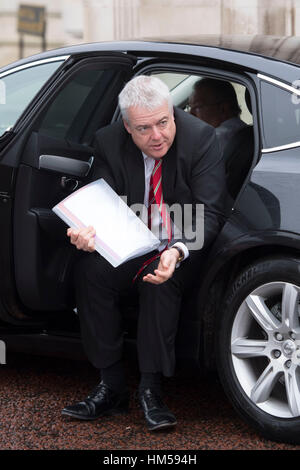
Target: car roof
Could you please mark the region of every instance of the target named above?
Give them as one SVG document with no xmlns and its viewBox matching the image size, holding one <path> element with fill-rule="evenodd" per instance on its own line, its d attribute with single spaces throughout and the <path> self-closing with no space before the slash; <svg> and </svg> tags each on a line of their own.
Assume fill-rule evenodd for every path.
<svg viewBox="0 0 300 470">
<path fill-rule="evenodd" d="M 196 45 L 203 45 L 225 49 L 238 52 L 245 52 L 266 57 L 288 62 L 295 64 L 300 65 L 300 37 L 294 36 L 281 36 L 259 35 L 217 35 L 211 34 L 207 35 L 170 36 L 160 40 L 173 43 L 186 43 Z M 152 38 L 152 40 L 159 40 L 158 39 Z"/>
<path fill-rule="evenodd" d="M 17 66 L 26 64 L 30 62 L 59 56 L 78 55 L 85 55 L 100 52 L 121 52 L 130 53 L 139 57 L 165 56 L 167 54 L 174 54 L 203 57 L 208 59 L 221 61 L 225 64 L 237 64 L 249 69 L 274 76 L 288 82 L 299 78 L 300 52 L 300 37 L 294 36 L 236 35 L 206 35 L 180 36 L 179 35 L 161 38 L 144 38 L 135 40 L 86 43 L 49 50 L 17 61 L 2 68 L 1 72 Z M 282 62 L 286 64 L 282 68 Z"/>
</svg>

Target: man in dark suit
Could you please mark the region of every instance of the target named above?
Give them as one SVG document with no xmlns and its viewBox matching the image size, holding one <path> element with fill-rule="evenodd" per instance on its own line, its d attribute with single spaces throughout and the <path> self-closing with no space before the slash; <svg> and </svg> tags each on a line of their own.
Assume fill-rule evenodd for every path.
<svg viewBox="0 0 300 470">
<path fill-rule="evenodd" d="M 139 203 L 148 206 L 154 193 L 152 204 L 157 210 L 152 213 L 151 228 L 159 229 L 161 244 L 159 251 L 133 259 L 115 268 L 93 250 L 95 231 L 92 226 L 82 230 L 68 229 L 70 240 L 77 248 L 86 252 L 79 260 L 75 273 L 76 281 L 77 302 L 83 340 L 88 357 L 95 366 L 101 370 L 101 382 L 84 401 L 64 408 L 63 415 L 88 420 L 95 419 L 103 415 L 126 411 L 129 399 L 122 362 L 123 331 L 118 302 L 120 293 L 132 286 L 132 279 L 139 296 L 139 313 L 137 333 L 137 346 L 141 380 L 139 386 L 139 398 L 149 430 L 155 430 L 176 425 L 176 418 L 162 401 L 160 385 L 161 375 L 172 376 L 175 368 L 175 355 L 174 346 L 183 292 L 193 281 L 199 271 L 205 250 L 210 246 L 224 222 L 223 210 L 224 200 L 224 169 L 214 128 L 180 110 L 174 111 L 167 86 L 156 77 L 139 76 L 130 81 L 121 92 L 119 102 L 123 120 L 100 130 L 96 135 L 95 154 L 96 165 L 94 179 L 103 177 L 120 196 L 126 196 L 128 206 Z M 182 211 L 183 230 L 178 230 L 163 208 L 176 204 Z M 197 216 L 197 206 L 204 205 L 204 241 L 201 236 L 203 218 Z M 190 219 L 187 225 L 184 211 L 186 207 L 190 212 Z"/>
<path fill-rule="evenodd" d="M 215 127 L 221 150 L 223 151 L 235 135 L 239 131 L 247 127 L 246 123 L 240 118 L 241 111 L 236 92 L 232 84 L 228 81 L 206 77 L 201 79 L 194 83 L 193 92 L 190 98 L 190 112 L 196 117 Z"/>
</svg>

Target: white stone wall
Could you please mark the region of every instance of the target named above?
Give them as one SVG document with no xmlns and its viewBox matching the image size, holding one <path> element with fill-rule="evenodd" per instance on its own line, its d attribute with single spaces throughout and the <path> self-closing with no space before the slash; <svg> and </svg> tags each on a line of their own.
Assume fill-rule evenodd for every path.
<svg viewBox="0 0 300 470">
<path fill-rule="evenodd" d="M 218 34 L 239 34 L 247 35 L 260 34 L 287 35 L 300 34 L 300 0 L 83 0 L 85 20 L 84 39 L 88 41 L 128 39 L 140 37 L 165 37 L 177 35 Z"/>
<path fill-rule="evenodd" d="M 83 31 L 84 25 L 83 4 L 83 0 L 0 0 L 0 66 L 19 59 L 19 40 L 20 36 L 17 30 L 17 12 L 20 4 L 40 6 L 46 7 L 46 16 L 47 20 L 46 35 L 46 48 L 51 49 L 63 46 L 64 45 L 77 43 L 83 41 Z M 24 57 L 41 52 L 42 48 L 42 42 L 41 38 L 30 35 L 24 35 Z"/>
<path fill-rule="evenodd" d="M 45 6 L 47 10 L 47 24 L 46 41 L 47 49 L 84 42 L 105 41 L 152 37 L 165 37 L 177 35 L 220 34 L 226 34 L 251 35 L 255 34 L 290 35 L 300 35 L 300 0 L 0 0 L 0 66 L 8 63 L 19 58 L 19 36 L 16 30 L 17 24 L 17 11 L 20 3 L 41 6 Z M 25 44 L 24 55 L 27 56 L 41 51 L 41 40 L 32 36 L 24 35 Z"/>
<path fill-rule="evenodd" d="M 185 0 L 184 2 L 177 0 L 165 0 L 161 1 L 157 0 L 140 0 L 140 32 L 142 36 L 150 37 L 153 36 L 168 36 L 176 34 L 207 34 L 221 31 L 221 25 L 222 17 L 221 10 L 222 0 L 205 0 L 201 1 L 191 0 Z"/>
</svg>

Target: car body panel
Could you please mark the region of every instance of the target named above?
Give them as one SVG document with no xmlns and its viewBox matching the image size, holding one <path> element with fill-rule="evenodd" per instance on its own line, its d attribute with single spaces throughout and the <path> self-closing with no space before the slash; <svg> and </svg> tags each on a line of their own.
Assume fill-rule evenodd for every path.
<svg viewBox="0 0 300 470">
<path fill-rule="evenodd" d="M 300 63 L 299 50 L 299 38 L 265 36 L 261 35 L 253 36 L 230 36 L 201 35 L 197 36 L 174 37 L 162 40 L 139 40 L 90 43 L 64 47 L 37 54 L 29 58 L 20 60 L 1 69 L 4 73 L 9 68 L 26 64 L 30 61 L 69 55 L 75 57 L 90 55 L 106 52 L 120 52 L 129 53 L 138 57 L 159 57 L 176 55 L 183 58 L 209 59 L 219 61 L 226 65 L 238 64 L 245 68 L 259 71 L 268 75 L 277 77 L 288 82 L 295 72 L 295 64 Z M 285 68 L 281 66 L 282 61 L 286 61 Z"/>
</svg>

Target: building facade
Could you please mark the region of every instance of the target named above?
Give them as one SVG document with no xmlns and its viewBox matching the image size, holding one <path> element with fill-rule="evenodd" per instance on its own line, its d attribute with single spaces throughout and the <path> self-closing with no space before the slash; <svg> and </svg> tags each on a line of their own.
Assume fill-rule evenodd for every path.
<svg viewBox="0 0 300 470">
<path fill-rule="evenodd" d="M 86 42 L 158 37 L 162 38 L 176 35 L 221 34 L 232 34 L 245 35 L 262 34 L 286 36 L 295 35 L 300 35 L 300 0 L 0 0 L 0 43 L 1 49 L 0 66 L 16 60 L 20 57 L 20 35 L 17 31 L 17 18 L 20 5 L 29 5 L 42 6 L 46 7 L 46 49 L 53 49 L 61 46 Z M 27 56 L 42 51 L 41 38 L 25 34 L 23 38 L 23 55 Z"/>
</svg>

